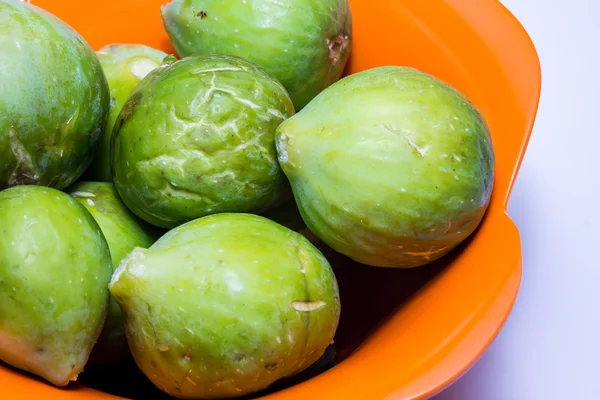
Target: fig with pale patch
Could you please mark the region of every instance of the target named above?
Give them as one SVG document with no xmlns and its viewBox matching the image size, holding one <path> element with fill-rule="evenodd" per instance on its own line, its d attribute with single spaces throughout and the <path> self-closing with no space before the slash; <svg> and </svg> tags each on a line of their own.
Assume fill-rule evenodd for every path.
<svg viewBox="0 0 600 400">
<path fill-rule="evenodd" d="M 108 287 L 124 311 L 127 337 L 136 363 L 148 378 L 162 391 L 179 398 L 228 398 L 251 394 L 266 388 L 282 378 L 294 376 L 312 365 L 322 356 L 334 337 L 339 322 L 340 302 L 337 281 L 326 258 L 302 235 L 260 216 L 248 214 L 219 214 L 198 219 L 173 229 L 148 249 L 135 249 L 118 267 Z"/>
<path fill-rule="evenodd" d="M 142 80 L 123 107 L 112 138 L 111 165 L 115 185 L 124 203 L 139 217 L 159 227 L 172 228 L 194 219 L 213 214 L 227 212 L 261 213 L 292 197 L 289 184 L 278 163 L 274 135 L 279 124 L 294 114 L 293 105 L 285 88 L 258 66 L 240 58 L 226 55 L 191 56 L 157 68 Z"/>
<path fill-rule="evenodd" d="M 489 204 L 494 182 L 495 155 L 489 130 L 484 117 L 465 95 L 443 81 L 416 69 L 404 67 L 379 67 L 349 76 L 326 89 L 301 111 L 280 125 L 276 137 L 279 162 L 291 183 L 295 199 L 304 222 L 314 234 L 336 251 L 367 265 L 385 267 L 413 267 L 427 264 L 445 255 L 471 235 L 480 223 Z"/>
</svg>

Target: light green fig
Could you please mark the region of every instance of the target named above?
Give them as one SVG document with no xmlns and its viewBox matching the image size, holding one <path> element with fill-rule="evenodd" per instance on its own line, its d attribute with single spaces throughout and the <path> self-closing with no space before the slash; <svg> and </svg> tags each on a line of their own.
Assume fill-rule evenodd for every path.
<svg viewBox="0 0 600 400">
<path fill-rule="evenodd" d="M 10 187 L 27 184 L 48 186 L 63 190 L 77 180 L 89 166 L 96 152 L 107 120 L 109 109 L 109 88 L 100 64 L 93 51 L 80 35 L 53 15 L 26 2 L 15 0 L 0 1 L 0 190 Z"/>
<path fill-rule="evenodd" d="M 124 311 L 127 337 L 137 365 L 158 388 L 172 396 L 191 399 L 230 398 L 254 393 L 269 386 L 281 378 L 295 375 L 312 365 L 321 357 L 333 338 L 339 322 L 340 302 L 336 278 L 327 260 L 308 240 L 301 235 L 260 216 L 242 213 L 213 215 L 189 222 L 169 232 L 148 249 L 136 249 L 123 261 L 114 274 L 109 289 Z"/>
<path fill-rule="evenodd" d="M 96 52 L 98 58 L 101 64 L 109 85 L 111 98 L 108 122 L 100 146 L 94 159 L 85 176 L 89 181 L 97 181 L 112 182 L 112 176 L 110 168 L 110 147 L 112 132 L 119 113 L 123 105 L 139 82 L 150 72 L 162 64 L 163 60 L 168 57 L 168 53 L 140 44 L 121 44 L 117 43 L 105 46 Z"/>
<path fill-rule="evenodd" d="M 292 197 L 289 184 L 278 163 L 274 139 L 274 134 L 279 124 L 294 113 L 293 105 L 284 87 L 258 66 L 233 56 L 212 55 L 190 57 L 155 69 L 136 88 L 122 110 L 112 138 L 112 170 L 115 184 L 122 200 L 139 217 L 159 227 L 172 228 L 194 219 L 216 213 L 229 212 L 260 213 Z"/>
<path fill-rule="evenodd" d="M 0 360 L 20 369 L 37 375 L 57 386 L 65 386 L 71 381 L 75 380 L 86 364 L 93 347 L 101 332 L 106 318 L 109 299 L 108 285 L 112 271 L 108 245 L 97 223 L 84 207 L 65 193 L 52 188 L 31 185 L 10 188 L 0 192 Z"/>
<path fill-rule="evenodd" d="M 161 232 L 154 227 L 137 218 L 121 201 L 113 184 L 106 182 L 80 182 L 69 188 L 69 194 L 83 205 L 91 214 L 98 224 L 108 244 L 111 255 L 113 270 L 117 268 L 120 262 L 136 247 L 149 247 L 157 240 Z M 129 355 L 129 349 L 126 339 L 122 313 L 116 301 L 111 297 L 109 305 L 107 318 L 101 335 L 90 357 L 90 362 L 96 364 L 114 363 L 123 359 Z"/>
<path fill-rule="evenodd" d="M 246 59 L 263 67 L 286 87 L 297 111 L 301 109 L 321 91 L 339 79 L 342 75 L 349 56 L 352 40 L 352 14 L 347 0 L 288 0 L 283 2 L 279 0 L 174 0 L 162 8 L 162 17 L 165 28 L 176 50 L 181 57 L 202 54 L 230 54 Z"/>
<path fill-rule="evenodd" d="M 471 235 L 480 223 L 489 204 L 494 180 L 495 157 L 489 129 L 482 115 L 468 99 L 456 89 L 438 79 L 419 70 L 403 67 L 380 67 L 352 75 L 343 79 L 321 93 L 305 109 L 280 125 L 276 137 L 279 161 L 291 184 L 301 215 L 311 231 L 333 249 L 361 263 L 383 267 L 413 267 L 423 265 L 442 257 Z"/>
</svg>

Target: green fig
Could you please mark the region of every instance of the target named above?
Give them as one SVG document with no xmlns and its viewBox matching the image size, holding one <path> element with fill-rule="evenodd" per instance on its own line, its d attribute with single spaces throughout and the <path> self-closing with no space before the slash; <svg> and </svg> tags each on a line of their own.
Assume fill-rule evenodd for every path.
<svg viewBox="0 0 600 400">
<path fill-rule="evenodd" d="M 450 85 L 419 70 L 403 67 L 380 67 L 352 75 L 341 80 L 324 91 L 299 113 L 281 124 L 276 135 L 279 161 L 291 184 L 301 215 L 311 231 L 333 249 L 363 264 L 384 267 L 414 267 L 429 263 L 445 255 L 472 234 L 481 221 L 488 206 L 493 186 L 495 158 L 489 129 L 482 115 L 466 96 Z"/>
<path fill-rule="evenodd" d="M 112 182 L 112 176 L 110 168 L 110 147 L 112 132 L 117 118 L 123 105 L 139 82 L 150 72 L 162 64 L 163 60 L 168 57 L 168 53 L 140 44 L 111 44 L 100 49 L 96 53 L 108 81 L 111 98 L 108 122 L 98 151 L 85 177 L 91 181 L 97 181 Z"/>
<path fill-rule="evenodd" d="M 172 396 L 192 399 L 227 398 L 251 394 L 268 387 L 281 378 L 293 376 L 313 365 L 323 354 L 332 341 L 339 322 L 340 304 L 337 282 L 329 263 L 319 251 L 303 236 L 263 217 L 242 213 L 213 215 L 192 221 L 173 229 L 148 249 L 136 249 L 123 261 L 114 274 L 109 289 L 124 311 L 127 338 L 137 365 L 158 388 Z"/>
<path fill-rule="evenodd" d="M 75 380 L 86 364 L 93 347 L 101 332 L 106 318 L 109 299 L 108 285 L 112 272 L 110 255 L 107 243 L 97 223 L 81 204 L 66 194 L 53 188 L 32 185 L 14 187 L 0 192 L 0 360 L 20 369 L 37 375 L 57 386 L 65 386 L 71 381 Z"/>
<path fill-rule="evenodd" d="M 264 68 L 284 85 L 289 92 L 296 110 L 300 110 L 321 91 L 339 79 L 342 75 L 349 56 L 352 40 L 352 14 L 347 0 L 288 0 L 284 2 L 277 0 L 175 0 L 162 8 L 162 17 L 165 28 L 176 50 L 181 57 L 202 54 L 231 54 L 255 63 Z"/>
<path fill-rule="evenodd" d="M 112 168 L 115 185 L 124 203 L 139 217 L 159 227 L 172 228 L 194 219 L 216 213 L 235 212 L 260 213 L 292 197 L 289 184 L 278 163 L 274 139 L 277 126 L 294 113 L 293 105 L 283 86 L 257 66 L 237 57 L 222 55 L 190 57 L 155 69 L 137 87 L 123 108 L 113 134 Z"/>
<path fill-rule="evenodd" d="M 17 185 L 40 185 L 63 189 L 75 182 L 89 166 L 99 145 L 109 112 L 109 89 L 99 61 L 93 51 L 80 35 L 52 14 L 25 2 L 16 0 L 2 0 L 0 4 L 0 190 Z"/>
<path fill-rule="evenodd" d="M 70 188 L 69 194 L 83 205 L 95 219 L 104 235 L 109 247 L 114 271 L 120 263 L 135 247 L 149 247 L 160 237 L 160 231 L 136 217 L 121 201 L 113 184 L 106 182 L 79 182 Z M 111 296 L 106 321 L 102 333 L 90 357 L 90 362 L 97 364 L 113 363 L 121 360 L 130 354 L 126 339 L 122 313 L 116 301 Z"/>
</svg>

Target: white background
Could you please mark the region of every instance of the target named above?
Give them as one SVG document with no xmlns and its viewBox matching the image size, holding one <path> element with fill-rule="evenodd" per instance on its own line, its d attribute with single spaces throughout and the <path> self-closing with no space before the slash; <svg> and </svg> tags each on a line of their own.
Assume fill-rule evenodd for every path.
<svg viewBox="0 0 600 400">
<path fill-rule="evenodd" d="M 543 79 L 542 97 L 537 122 L 509 206 L 509 213 L 521 232 L 524 262 L 522 287 L 513 311 L 504 328 L 488 351 L 470 371 L 454 385 L 438 396 L 434 400 L 509 400 L 600 399 L 600 264 L 598 257 L 600 248 L 600 2 L 593 0 L 502 0 L 528 30 L 536 46 L 541 60 Z"/>
</svg>

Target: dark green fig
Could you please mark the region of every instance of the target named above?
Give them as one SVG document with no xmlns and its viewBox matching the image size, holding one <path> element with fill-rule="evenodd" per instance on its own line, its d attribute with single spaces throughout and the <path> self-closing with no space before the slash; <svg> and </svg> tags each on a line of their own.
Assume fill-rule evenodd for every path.
<svg viewBox="0 0 600 400">
<path fill-rule="evenodd" d="M 75 182 L 89 166 L 96 152 L 107 121 L 109 109 L 109 89 L 99 61 L 93 51 L 80 35 L 63 22 L 51 14 L 26 2 L 15 0 L 0 1 L 0 190 L 17 185 L 40 185 L 63 189 Z"/>
</svg>

